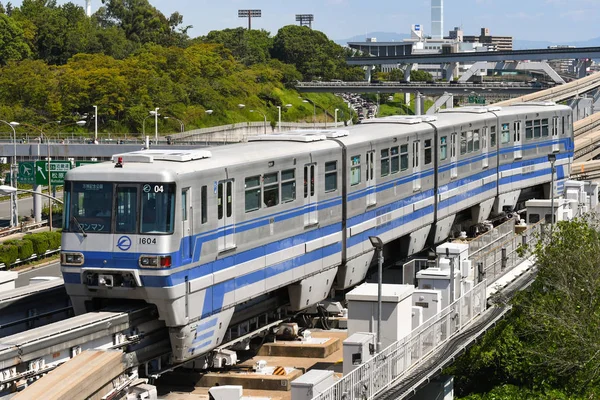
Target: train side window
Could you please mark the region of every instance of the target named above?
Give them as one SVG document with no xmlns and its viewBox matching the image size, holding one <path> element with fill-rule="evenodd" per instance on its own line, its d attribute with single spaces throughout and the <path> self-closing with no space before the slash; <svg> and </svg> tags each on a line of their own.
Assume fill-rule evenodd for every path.
<svg viewBox="0 0 600 400">
<path fill-rule="evenodd" d="M 567 128 L 565 133 L 570 133 L 571 121 L 571 115 L 567 115 Z"/>
<path fill-rule="evenodd" d="M 391 165 L 391 169 L 390 170 L 391 174 L 394 174 L 399 172 L 399 150 L 398 146 L 396 146 L 390 149 L 391 158 L 390 156 Z"/>
<path fill-rule="evenodd" d="M 447 136 L 442 136 L 440 139 L 440 160 L 442 161 L 447 159 Z"/>
<path fill-rule="evenodd" d="M 380 153 L 381 155 L 380 159 L 381 171 L 381 177 L 384 177 L 389 175 L 390 171 L 389 149 L 382 149 Z"/>
<path fill-rule="evenodd" d="M 496 145 L 496 126 L 491 126 L 490 129 L 490 145 L 493 147 L 497 146 Z"/>
<path fill-rule="evenodd" d="M 478 130 L 474 130 L 473 133 L 473 151 L 479 151 L 480 149 L 480 131 Z"/>
<path fill-rule="evenodd" d="M 184 188 L 186 189 L 182 189 L 181 196 L 181 205 L 182 217 L 182 221 L 186 221 L 188 220 L 187 199 L 189 188 Z"/>
<path fill-rule="evenodd" d="M 404 171 L 408 169 L 408 144 L 403 144 L 405 145 L 401 145 L 400 152 L 400 165 L 401 171 Z"/>
<path fill-rule="evenodd" d="M 463 155 L 467 153 L 467 132 L 461 132 L 460 139 L 460 155 Z"/>
<path fill-rule="evenodd" d="M 278 172 L 263 175 L 263 181 L 264 199 L 263 199 L 265 207 L 271 207 L 279 204 L 279 185 Z"/>
<path fill-rule="evenodd" d="M 538 119 L 537 119 L 533 121 L 534 123 L 534 138 L 536 138 L 536 139 L 541 137 L 541 121 Z"/>
<path fill-rule="evenodd" d="M 547 119 L 542 119 L 541 122 L 541 133 L 542 137 L 548 137 L 549 135 L 549 120 Z"/>
<path fill-rule="evenodd" d="M 530 140 L 533 139 L 533 121 L 531 120 L 529 120 L 525 122 L 525 126 L 526 140 Z"/>
<path fill-rule="evenodd" d="M 295 169 L 288 170 L 282 171 L 281 176 L 281 203 L 285 203 L 293 201 L 296 199 L 296 192 Z"/>
<path fill-rule="evenodd" d="M 509 143 L 510 141 L 510 125 L 507 123 L 503 124 L 502 123 L 501 138 L 501 142 L 502 144 Z"/>
<path fill-rule="evenodd" d="M 116 224 L 115 228 L 117 233 L 136 233 L 136 220 L 138 199 L 137 194 L 137 188 L 133 187 L 123 187 L 118 184 L 117 189 L 116 220 Z"/>
<path fill-rule="evenodd" d="M 204 224 L 207 222 L 207 187 L 206 185 L 201 187 L 201 223 Z"/>
<path fill-rule="evenodd" d="M 360 163 L 361 159 L 360 155 L 351 156 L 350 182 L 351 186 L 355 185 L 360 184 L 361 180 L 361 168 Z"/>
<path fill-rule="evenodd" d="M 337 190 L 337 161 L 325 162 L 325 192 L 332 192 Z"/>
<path fill-rule="evenodd" d="M 432 161 L 432 139 L 428 139 L 424 141 L 424 164 L 427 165 L 431 163 Z"/>
<path fill-rule="evenodd" d="M 467 151 L 468 153 L 472 153 L 473 151 L 473 133 L 472 131 L 468 131 L 467 134 Z"/>
<path fill-rule="evenodd" d="M 451 157 L 454 158 L 456 157 L 456 141 L 457 133 L 455 132 L 451 134 L 451 143 L 450 150 L 451 148 L 450 154 L 451 152 Z"/>
<path fill-rule="evenodd" d="M 260 208 L 261 194 L 260 180 L 260 176 L 254 176 L 252 177 L 245 178 L 245 212 L 249 212 L 257 210 Z M 222 210 L 219 212 L 222 213 Z"/>
<path fill-rule="evenodd" d="M 314 164 L 310 166 L 311 172 L 310 192 L 311 197 L 315 195 L 315 166 Z"/>
<path fill-rule="evenodd" d="M 566 134 L 566 131 L 565 118 L 566 117 L 562 116 L 562 133 L 563 135 Z"/>
</svg>

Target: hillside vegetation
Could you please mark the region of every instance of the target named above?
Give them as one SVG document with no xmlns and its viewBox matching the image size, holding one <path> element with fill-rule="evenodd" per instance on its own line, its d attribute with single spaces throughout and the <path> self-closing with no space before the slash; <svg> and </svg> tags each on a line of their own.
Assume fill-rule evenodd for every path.
<svg viewBox="0 0 600 400">
<path fill-rule="evenodd" d="M 262 111 L 270 121 L 277 121 L 277 106 L 282 106 L 283 121 L 313 121 L 313 105 L 302 101 L 307 97 L 317 104 L 316 111 L 318 120 L 332 119 L 333 110 L 344 106 L 342 100 L 332 95 L 300 95 L 294 88 L 294 81 L 338 78 L 348 80 L 363 79 L 362 69 L 345 65 L 345 50 L 330 40 L 321 32 L 293 25 L 282 27 L 275 36 L 263 30 L 228 29 L 210 32 L 206 37 L 189 38 L 182 14 L 175 13 L 167 17 L 145 0 L 103 0 L 103 6 L 90 18 L 86 17 L 83 8 L 72 3 L 61 5 L 52 0 L 24 0 L 19 8 L 0 4 L 0 119 L 30 124 L 50 133 L 84 118 L 89 124 L 83 127 L 71 126 L 69 130 L 86 132 L 93 128 L 93 105 L 98 107 L 99 132 L 120 133 L 141 132 L 144 120 L 157 106 L 161 115 L 172 119 L 159 119 L 160 132 L 178 131 L 180 127 L 172 118 L 182 119 L 187 130 L 201 127 L 248 121 L 263 121 Z M 17 129 L 31 131 L 30 127 L 23 125 Z"/>
</svg>

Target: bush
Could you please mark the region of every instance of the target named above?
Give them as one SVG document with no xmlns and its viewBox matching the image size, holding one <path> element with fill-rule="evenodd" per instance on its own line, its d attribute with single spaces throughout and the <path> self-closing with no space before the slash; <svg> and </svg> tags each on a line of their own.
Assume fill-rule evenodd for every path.
<svg viewBox="0 0 600 400">
<path fill-rule="evenodd" d="M 49 241 L 45 231 L 40 233 L 35 233 L 24 236 L 24 240 L 32 241 L 33 249 L 34 253 L 39 256 L 45 254 L 49 247 Z"/>
<path fill-rule="evenodd" d="M 48 239 L 49 245 L 49 250 L 54 250 L 58 249 L 61 245 L 61 233 L 59 232 L 53 231 L 51 232 L 44 232 L 46 235 Z"/>
<path fill-rule="evenodd" d="M 17 260 L 19 251 L 17 246 L 12 244 L 3 244 L 0 248 L 0 262 L 4 263 L 4 265 L 8 268 Z"/>
<path fill-rule="evenodd" d="M 25 240 L 8 240 L 4 242 L 4 244 L 17 246 L 18 250 L 18 259 L 23 260 L 30 258 L 33 254 L 33 246 L 31 241 Z"/>
</svg>

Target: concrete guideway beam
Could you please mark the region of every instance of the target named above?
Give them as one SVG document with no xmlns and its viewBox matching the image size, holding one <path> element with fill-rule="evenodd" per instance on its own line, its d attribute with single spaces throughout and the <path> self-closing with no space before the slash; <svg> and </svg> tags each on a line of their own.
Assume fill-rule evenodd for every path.
<svg viewBox="0 0 600 400">
<path fill-rule="evenodd" d="M 524 62 L 520 61 L 510 62 L 493 62 L 479 61 L 474 64 L 459 78 L 459 82 L 466 82 L 477 73 L 482 70 L 494 69 L 495 70 L 514 70 L 537 71 L 543 71 L 556 83 L 563 84 L 565 83 L 564 79 L 555 71 L 550 66 L 547 62 L 543 61 L 539 62 Z"/>
</svg>

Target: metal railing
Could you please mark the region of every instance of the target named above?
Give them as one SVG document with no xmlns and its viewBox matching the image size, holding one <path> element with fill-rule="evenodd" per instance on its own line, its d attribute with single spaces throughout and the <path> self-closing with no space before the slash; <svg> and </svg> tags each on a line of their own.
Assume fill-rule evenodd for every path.
<svg viewBox="0 0 600 400">
<path fill-rule="evenodd" d="M 499 240 L 514 232 L 514 228 L 516 223 L 516 219 L 512 218 L 502 224 L 487 232 L 479 236 L 468 242 L 469 248 L 468 250 L 469 258 L 473 259 L 476 255 L 487 248 L 491 246 Z"/>
<path fill-rule="evenodd" d="M 521 235 L 510 235 L 507 239 L 498 241 L 494 246 L 470 258 L 479 280 L 485 279 L 489 284 L 491 284 L 518 265 L 530 256 L 530 251 L 518 251 L 520 246 L 527 245 L 530 250 L 535 246 L 544 233 L 545 224 L 542 221 L 534 225 L 529 226 Z"/>
<path fill-rule="evenodd" d="M 313 398 L 313 400 L 362 400 L 375 398 L 377 394 L 394 384 L 423 361 L 425 357 L 458 333 L 486 309 L 486 281 L 483 281 L 439 313 L 414 330 L 405 338 L 391 345 L 362 365 Z"/>
</svg>

